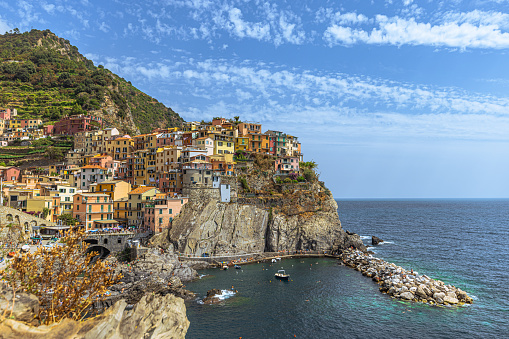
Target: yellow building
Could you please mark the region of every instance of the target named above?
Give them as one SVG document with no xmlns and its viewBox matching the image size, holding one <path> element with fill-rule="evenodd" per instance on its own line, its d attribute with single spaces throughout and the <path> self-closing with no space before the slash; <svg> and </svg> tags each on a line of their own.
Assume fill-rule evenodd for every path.
<svg viewBox="0 0 509 339">
<path fill-rule="evenodd" d="M 220 137 L 216 136 L 217 140 L 214 140 L 214 154 L 225 154 L 234 153 L 235 149 L 234 144 L 233 137 Z"/>
<path fill-rule="evenodd" d="M 123 137 L 112 140 L 109 140 L 107 150 L 108 154 L 111 155 L 114 160 L 125 160 L 130 156 L 134 149 L 134 140 L 131 138 L 126 138 Z"/>
<path fill-rule="evenodd" d="M 156 172 L 167 172 L 168 170 L 178 168 L 180 162 L 182 147 L 178 146 L 169 146 L 162 148 L 158 148 L 156 154 Z"/>
<path fill-rule="evenodd" d="M 119 222 L 121 224 L 127 225 L 128 221 L 128 215 L 129 211 L 128 204 L 128 197 L 125 197 L 114 201 L 114 213 L 113 218 Z"/>
<path fill-rule="evenodd" d="M 109 195 L 112 200 L 115 201 L 128 197 L 128 193 L 132 190 L 131 184 L 127 182 L 119 180 L 110 180 L 99 183 L 95 183 L 90 185 L 90 191 L 92 192 L 103 193 Z"/>
<path fill-rule="evenodd" d="M 235 151 L 245 151 L 250 149 L 249 146 L 249 137 L 245 136 L 241 137 L 236 137 L 235 140 Z"/>
<path fill-rule="evenodd" d="M 60 213 L 60 197 L 52 196 L 34 196 L 26 200 L 26 207 L 23 211 L 29 212 L 33 212 L 37 214 L 42 218 L 48 221 L 55 222 L 57 218 Z"/>
<path fill-rule="evenodd" d="M 143 204 L 158 193 L 161 193 L 157 188 L 149 186 L 140 186 L 134 190 L 129 193 L 128 200 L 128 209 L 129 207 L 128 216 L 128 226 L 141 226 L 143 223 Z"/>
</svg>

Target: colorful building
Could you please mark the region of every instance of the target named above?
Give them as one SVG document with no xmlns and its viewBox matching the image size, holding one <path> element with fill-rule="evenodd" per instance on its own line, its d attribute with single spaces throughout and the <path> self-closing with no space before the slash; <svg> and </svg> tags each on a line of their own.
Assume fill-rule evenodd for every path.
<svg viewBox="0 0 509 339">
<path fill-rule="evenodd" d="M 109 196 L 109 195 L 101 193 L 76 193 L 73 198 L 73 217 L 77 219 L 81 226 L 85 227 L 86 231 L 97 229 L 108 228 L 114 226 L 119 223 L 113 219 L 113 202 Z"/>
<path fill-rule="evenodd" d="M 58 135 L 73 135 L 80 132 L 89 131 L 101 128 L 103 123 L 102 118 L 89 115 L 76 115 L 62 118 L 62 119 L 54 124 L 53 134 Z"/>
<path fill-rule="evenodd" d="M 182 208 L 188 201 L 188 197 L 172 197 L 167 194 L 159 193 L 152 197 L 151 199 L 144 203 L 144 226 L 156 233 L 160 233 L 165 229 L 170 228 L 174 217 L 179 214 Z"/>
</svg>

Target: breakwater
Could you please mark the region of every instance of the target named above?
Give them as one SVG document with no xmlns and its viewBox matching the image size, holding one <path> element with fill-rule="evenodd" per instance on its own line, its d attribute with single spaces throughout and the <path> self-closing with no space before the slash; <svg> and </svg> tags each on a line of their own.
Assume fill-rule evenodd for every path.
<svg viewBox="0 0 509 339">
<path fill-rule="evenodd" d="M 374 257 L 370 254 L 355 249 L 344 251 L 340 257 L 344 264 L 359 271 L 365 276 L 370 278 L 381 286 L 380 291 L 398 299 L 427 303 L 434 305 L 461 305 L 466 303 L 473 304 L 473 299 L 468 296 L 466 292 L 454 286 L 444 284 L 442 281 L 432 279 L 426 275 L 422 275 L 412 270 L 408 271 L 401 267 L 378 258 Z"/>
</svg>

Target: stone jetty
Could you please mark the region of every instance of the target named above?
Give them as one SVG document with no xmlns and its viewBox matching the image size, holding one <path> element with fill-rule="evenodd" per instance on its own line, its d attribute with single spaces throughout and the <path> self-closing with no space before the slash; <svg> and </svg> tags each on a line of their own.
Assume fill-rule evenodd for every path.
<svg viewBox="0 0 509 339">
<path fill-rule="evenodd" d="M 381 286 L 380 291 L 398 299 L 412 301 L 427 303 L 434 305 L 461 305 L 466 303 L 472 304 L 473 300 L 466 292 L 454 286 L 444 284 L 442 281 L 432 279 L 425 275 L 421 275 L 417 272 L 412 270 L 408 271 L 401 267 L 378 258 L 374 257 L 370 254 L 355 249 L 345 251 L 339 256 L 345 265 L 355 269 L 370 278 Z"/>
</svg>

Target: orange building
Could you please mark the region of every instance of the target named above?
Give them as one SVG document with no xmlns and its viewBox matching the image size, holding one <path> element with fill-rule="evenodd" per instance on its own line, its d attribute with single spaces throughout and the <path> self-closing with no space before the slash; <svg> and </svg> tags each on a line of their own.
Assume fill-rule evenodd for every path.
<svg viewBox="0 0 509 339">
<path fill-rule="evenodd" d="M 73 196 L 73 217 L 79 220 L 80 226 L 84 226 L 86 231 L 114 227 L 118 222 L 113 219 L 113 202 L 109 195 L 101 193 L 78 193 Z"/>
</svg>

